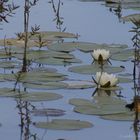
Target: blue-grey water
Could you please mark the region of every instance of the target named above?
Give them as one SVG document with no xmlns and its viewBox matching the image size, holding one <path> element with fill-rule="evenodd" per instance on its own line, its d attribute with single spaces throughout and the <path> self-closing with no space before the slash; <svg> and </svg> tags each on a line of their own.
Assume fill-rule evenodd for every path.
<svg viewBox="0 0 140 140">
<path fill-rule="evenodd" d="M 62 28 L 66 28 L 66 32 L 78 33 L 80 36 L 78 40 L 86 42 L 103 43 L 111 44 L 112 43 L 122 44 L 126 44 L 132 48 L 132 44 L 131 37 L 134 35 L 128 31 L 132 28 L 133 24 L 120 22 L 118 18 L 114 13 L 110 12 L 108 7 L 106 7 L 104 2 L 82 2 L 74 0 L 63 0 L 63 6 L 61 6 L 61 10 L 60 15 L 64 18 L 64 22 Z M 58 101 L 44 102 L 39 104 L 35 103 L 40 108 L 43 106 L 53 108 L 58 108 L 66 110 L 66 115 L 59 118 L 65 118 L 85 120 L 90 122 L 94 124 L 93 128 L 84 129 L 79 131 L 58 131 L 38 129 L 33 126 L 29 127 L 32 134 L 36 134 L 39 140 L 55 140 L 59 139 L 70 140 L 108 140 L 130 140 L 135 139 L 135 135 L 132 128 L 133 122 L 129 122 L 109 121 L 100 119 L 98 116 L 86 115 L 79 114 L 72 112 L 73 106 L 68 104 L 68 100 L 72 98 L 80 98 L 91 99 L 91 95 L 94 89 L 87 89 L 82 91 L 78 90 L 72 91 L 74 90 L 58 90 L 57 92 L 64 96 L 63 99 L 57 100 Z M 0 98 L 0 122 L 2 125 L 0 128 L 0 138 L 3 140 L 20 140 L 21 131 L 19 126 L 20 122 L 20 118 L 16 106 L 17 105 L 15 100 L 10 98 Z M 54 14 L 51 6 L 48 2 L 48 0 L 40 0 L 37 5 L 31 9 L 30 14 L 30 27 L 36 24 L 40 26 L 42 31 L 56 31 L 56 25 L 53 21 L 55 14 Z M 23 1 L 16 1 L 17 5 L 21 5 L 21 8 L 19 8 L 14 16 L 8 19 L 10 23 L 3 23 L 1 32 L 0 36 L 1 40 L 5 35 L 8 37 L 15 37 L 14 33 L 21 32 L 23 31 Z M 133 97 L 133 90 L 131 90 L 132 84 L 123 84 L 123 89 L 122 93 L 125 97 L 126 100 L 130 101 Z M 85 64 L 90 63 L 92 58 L 86 55 L 82 55 L 82 52 L 77 51 L 76 53 L 78 57 L 82 59 Z M 137 13 L 140 11 L 129 9 L 122 9 L 122 16 L 128 15 L 132 13 Z M 42 117 L 37 117 L 31 116 L 32 121 L 39 120 L 44 121 L 47 119 Z M 132 64 L 126 64 L 126 69 L 132 72 L 131 68 Z M 75 77 L 76 75 L 78 79 L 80 75 L 71 73 L 71 77 Z M 64 71 L 64 67 L 58 67 L 60 72 Z M 118 62 L 114 65 L 121 65 Z M 3 86 L 9 86 L 9 82 L 7 84 Z M 84 78 L 92 78 L 86 76 Z M 33 138 L 28 139 L 33 140 Z M 57 0 L 54 1 L 57 2 Z"/>
</svg>

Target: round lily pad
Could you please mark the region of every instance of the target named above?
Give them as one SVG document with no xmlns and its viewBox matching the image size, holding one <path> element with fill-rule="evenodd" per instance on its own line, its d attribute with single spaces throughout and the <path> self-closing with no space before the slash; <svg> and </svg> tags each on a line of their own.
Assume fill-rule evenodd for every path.
<svg viewBox="0 0 140 140">
<path fill-rule="evenodd" d="M 86 81 L 82 80 L 84 81 L 80 81 L 76 80 L 78 81 L 73 80 L 71 81 L 69 80 L 64 82 L 68 84 L 68 88 L 71 89 L 81 89 L 94 88 L 95 86 L 95 85 L 92 81 L 90 82 Z"/>
<path fill-rule="evenodd" d="M 69 102 L 70 104 L 75 105 L 74 110 L 76 112 L 83 114 L 93 115 L 97 115 L 114 114 L 123 113 L 127 111 L 125 107 L 125 104 L 123 100 L 120 100 L 116 98 L 111 98 L 107 99 L 107 96 L 101 97 L 100 98 L 97 96 L 99 99 L 96 98 L 94 102 L 89 101 L 91 100 L 79 99 L 71 99 Z M 111 100 L 109 99 L 113 99 L 113 101 Z"/>
<path fill-rule="evenodd" d="M 44 70 L 37 71 L 39 70 L 35 71 L 36 70 L 28 72 L 22 73 L 8 74 L 4 74 L 0 75 L 0 80 L 7 81 L 5 80 L 9 81 L 7 80 L 12 81 L 17 81 L 18 79 L 18 82 L 35 83 L 33 82 L 38 81 L 38 83 L 41 82 L 51 82 L 62 81 L 66 79 L 66 75 L 60 74 L 62 73 L 52 72 L 54 71 L 50 72 L 45 70 L 43 71 Z"/>
<path fill-rule="evenodd" d="M 113 53 L 121 51 L 123 49 L 127 48 L 127 45 L 115 44 L 101 44 L 86 42 L 66 42 L 62 43 L 59 43 L 53 44 L 47 47 L 52 50 L 59 51 L 69 52 L 73 51 L 77 49 L 84 52 L 90 52 L 94 50 L 95 49 L 106 49 L 110 51 L 112 52 L 110 53 Z"/>
<path fill-rule="evenodd" d="M 27 101 L 35 102 L 42 101 L 47 101 L 56 100 L 62 98 L 62 96 L 58 94 L 54 93 L 46 92 L 34 92 L 32 93 L 27 93 L 23 95 L 19 96 L 22 100 Z M 19 97 L 17 96 L 16 96 L 17 98 Z"/>
<path fill-rule="evenodd" d="M 65 115 L 65 111 L 60 109 L 50 108 L 46 108 L 44 109 L 36 109 L 30 112 L 34 115 L 37 116 L 61 116 Z"/>
<path fill-rule="evenodd" d="M 133 79 L 125 77 L 118 77 L 119 81 L 119 83 L 129 83 L 133 82 Z"/>
<path fill-rule="evenodd" d="M 73 72 L 81 74 L 95 74 L 97 72 L 101 71 L 101 69 L 100 65 L 96 65 L 92 64 L 94 65 L 83 65 L 70 67 L 69 70 L 71 72 Z M 104 66 L 103 71 L 109 73 L 116 73 L 124 71 L 124 68 L 120 67 L 106 66 Z"/>
<path fill-rule="evenodd" d="M 77 35 L 73 34 L 74 33 L 64 32 L 50 31 L 42 31 L 38 32 L 30 38 L 32 39 L 36 39 L 36 38 L 38 35 L 39 34 L 44 38 L 48 38 L 49 40 L 50 37 L 59 38 L 77 38 Z"/>
<path fill-rule="evenodd" d="M 55 65 L 70 65 L 72 63 L 81 63 L 81 60 L 74 58 L 69 59 L 69 58 L 64 59 L 62 58 L 56 58 L 50 57 L 48 58 L 41 58 L 37 60 L 35 60 L 35 63 L 42 64 Z"/>
<path fill-rule="evenodd" d="M 14 90 L 11 88 L 0 88 L 0 97 L 13 97 L 20 96 L 24 94 L 25 94 L 25 92 L 16 90 Z"/>
<path fill-rule="evenodd" d="M 125 21 L 134 23 L 136 26 L 140 26 L 140 14 L 133 14 L 126 16 L 125 16 L 121 18 Z"/>
<path fill-rule="evenodd" d="M 77 45 L 77 43 L 73 42 L 66 42 L 62 43 L 58 43 L 52 44 L 48 46 L 48 49 L 56 51 L 65 52 L 70 52 L 75 50 Z"/>
<path fill-rule="evenodd" d="M 93 124 L 90 123 L 86 121 L 75 120 L 63 119 L 54 119 L 50 122 L 39 122 L 34 125 L 38 128 L 50 129 L 59 130 L 79 130 L 85 128 L 89 128 L 93 127 Z"/>
<path fill-rule="evenodd" d="M 22 82 L 31 83 L 33 82 L 34 84 L 34 81 L 43 82 L 51 82 L 62 81 L 66 79 L 65 75 L 59 73 L 51 72 L 41 72 L 35 71 L 37 72 L 33 71 L 30 71 L 32 72 L 22 73 L 22 74 L 20 78 L 21 83 Z"/>
<path fill-rule="evenodd" d="M 129 50 L 125 50 L 121 52 L 114 54 L 111 56 L 111 59 L 121 61 L 127 61 L 133 58 L 134 56 L 134 49 L 127 49 Z"/>
<path fill-rule="evenodd" d="M 74 107 L 74 111 L 82 114 L 93 115 L 99 115 L 114 114 L 122 113 L 126 112 L 126 111 L 125 107 L 124 110 L 121 105 L 105 105 L 103 106 L 97 106 L 99 107 L 95 106 L 97 107 L 87 106 L 78 106 Z"/>
<path fill-rule="evenodd" d="M 103 119 L 117 121 L 134 121 L 135 119 L 136 114 L 132 111 L 128 111 L 125 113 L 114 114 L 108 115 L 104 115 L 100 117 Z M 140 116 L 139 114 L 138 116 Z"/>
<path fill-rule="evenodd" d="M 20 67 L 20 63 L 17 61 L 7 61 L 3 60 L 5 61 L 0 61 L 0 68 L 8 68 L 6 69 L 15 68 L 19 68 Z"/>
<path fill-rule="evenodd" d="M 72 98 L 74 99 L 70 99 L 69 102 L 71 104 L 75 106 L 93 106 L 94 107 L 93 103 L 90 101 L 86 99 L 76 98 Z"/>
<path fill-rule="evenodd" d="M 44 59 L 47 58 L 51 57 L 52 58 L 67 59 L 72 59 L 75 57 L 71 54 L 62 52 L 51 51 L 45 50 L 31 50 L 27 52 L 27 58 L 28 60 L 32 60 L 33 61 L 37 59 L 44 58 Z M 23 54 L 21 53 L 16 53 L 11 55 L 19 59 L 23 59 Z"/>
<path fill-rule="evenodd" d="M 63 89 L 68 87 L 68 85 L 66 83 L 62 82 L 53 82 L 39 83 L 35 82 L 37 83 L 25 83 L 22 85 L 26 88 L 37 89 L 41 90 L 52 89 Z"/>
</svg>

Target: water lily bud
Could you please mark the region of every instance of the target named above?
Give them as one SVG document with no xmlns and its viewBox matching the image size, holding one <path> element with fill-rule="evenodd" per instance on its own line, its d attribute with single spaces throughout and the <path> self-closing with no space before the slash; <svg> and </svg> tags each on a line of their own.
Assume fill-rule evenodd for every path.
<svg viewBox="0 0 140 140">
<path fill-rule="evenodd" d="M 107 72 L 97 72 L 96 75 L 96 82 L 100 85 L 98 86 L 106 88 L 116 86 L 118 82 L 118 77 L 117 79 L 116 75 L 112 74 L 108 74 Z"/>
</svg>

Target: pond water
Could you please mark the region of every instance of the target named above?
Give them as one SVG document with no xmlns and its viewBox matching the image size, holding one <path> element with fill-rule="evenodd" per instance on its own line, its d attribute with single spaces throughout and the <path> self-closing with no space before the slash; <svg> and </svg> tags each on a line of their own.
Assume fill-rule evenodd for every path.
<svg viewBox="0 0 140 140">
<path fill-rule="evenodd" d="M 56 100 L 52 101 L 28 102 L 23 101 L 16 98 L 10 98 L 4 97 L 0 98 L 0 121 L 1 125 L 0 130 L 0 137 L 4 140 L 74 140 L 91 140 L 95 139 L 100 140 L 105 139 L 112 140 L 119 140 L 134 139 L 138 140 L 138 131 L 136 131 L 133 121 L 117 121 L 101 119 L 99 116 L 93 115 L 87 115 L 83 113 L 77 113 L 73 111 L 74 105 L 69 104 L 69 100 L 73 98 L 80 98 L 89 100 L 94 102 L 94 97 L 91 96 L 96 88 L 78 89 L 52 89 L 42 90 L 31 89 L 27 87 L 27 91 L 31 92 L 33 91 L 37 91 L 41 92 L 44 91 L 56 93 L 63 96 L 63 98 Z M 115 12 L 114 7 L 111 12 L 110 7 L 106 6 L 105 2 L 103 1 L 94 2 L 94 1 L 63 0 L 63 5 L 60 6 L 60 17 L 63 17 L 63 23 L 60 28 L 61 29 L 56 28 L 55 14 L 53 9 L 51 3 L 48 3 L 48 0 L 40 0 L 37 5 L 31 8 L 30 13 L 30 20 L 29 27 L 36 25 L 40 25 L 40 31 L 57 31 L 67 29 L 64 31 L 80 35 L 79 36 L 78 39 L 74 39 L 68 38 L 64 39 L 64 42 L 76 41 L 81 42 L 86 42 L 102 44 L 125 44 L 132 49 L 133 43 L 131 39 L 134 34 L 128 31 L 134 26 L 132 23 L 127 23 L 121 22 Z M 69 71 L 67 70 L 73 66 L 86 65 L 92 63 L 93 59 L 89 53 L 85 53 L 82 51 L 76 50 L 69 53 L 72 54 L 82 61 L 82 64 L 73 63 L 67 66 L 59 65 L 43 65 L 43 67 L 48 68 L 53 68 L 57 69 L 57 72 L 63 74 L 67 75 L 68 79 L 92 81 L 92 76 L 96 76 L 94 74 L 90 74 L 86 75 Z M 93 127 L 79 130 L 61 130 L 45 129 L 37 128 L 34 124 L 37 122 L 43 121 L 45 122 L 50 121 L 53 119 L 72 119 L 76 120 L 87 121 L 93 124 Z M 0 39 L 2 39 L 6 36 L 8 38 L 15 37 L 15 33 L 23 32 L 24 23 L 23 16 L 23 9 L 24 1 L 14 1 L 16 4 L 22 6 L 15 11 L 16 14 L 12 17 L 8 17 L 9 23 L 2 23 L 1 28 L 3 28 L 0 35 Z M 119 84 L 124 90 L 116 90 L 117 95 L 121 93 L 121 97 L 115 96 L 116 99 L 124 100 L 129 103 L 132 102 L 134 96 L 134 92 L 133 88 L 135 83 L 131 82 L 132 83 L 125 83 Z M 51 116 L 36 116 L 28 110 L 33 110 L 32 106 L 38 109 L 53 108 L 65 110 L 65 115 L 61 116 L 55 116 L 54 114 Z M 115 61 L 111 60 L 112 66 L 124 66 L 126 71 L 120 74 L 126 73 L 133 74 L 133 64 L 131 60 L 126 62 L 119 61 Z M 133 9 L 130 8 L 126 9 L 121 9 L 122 16 L 125 16 L 136 13 L 140 13 L 138 9 Z M 1 88 L 5 87 L 12 88 L 14 87 L 15 82 L 11 81 L 5 81 L 0 83 Z M 12 69 L 8 69 L 0 68 L 1 74 L 11 73 Z M 40 66 L 35 63 L 30 67 L 34 69 Z M 17 87 L 23 89 L 21 82 Z M 54 0 L 56 6 L 57 8 L 58 0 Z M 133 76 L 129 76 L 129 78 L 133 79 Z"/>
</svg>

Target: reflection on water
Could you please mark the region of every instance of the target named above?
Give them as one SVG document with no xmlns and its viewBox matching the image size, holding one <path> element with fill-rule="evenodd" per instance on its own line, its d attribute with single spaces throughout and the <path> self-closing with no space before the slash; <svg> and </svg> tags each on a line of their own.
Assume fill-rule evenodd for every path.
<svg viewBox="0 0 140 140">
<path fill-rule="evenodd" d="M 52 4 L 52 8 L 55 15 L 55 18 L 52 20 L 56 22 L 56 27 L 58 30 L 59 31 L 64 32 L 66 29 L 66 27 L 63 27 L 64 19 L 60 14 L 61 14 L 61 7 L 63 6 L 63 2 L 60 0 L 57 1 L 59 2 L 52 0 L 48 2 Z"/>
</svg>

